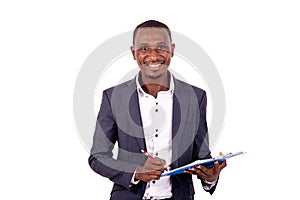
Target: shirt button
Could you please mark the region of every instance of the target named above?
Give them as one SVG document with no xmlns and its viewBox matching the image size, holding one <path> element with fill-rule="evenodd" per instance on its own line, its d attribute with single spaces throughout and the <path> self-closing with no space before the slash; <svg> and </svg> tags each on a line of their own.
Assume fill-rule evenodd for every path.
<svg viewBox="0 0 300 200">
<path fill-rule="evenodd" d="M 156 105 L 158 105 L 158 102 L 156 102 Z"/>
<path fill-rule="evenodd" d="M 154 130 L 157 132 L 158 132 L 158 129 Z"/>
<path fill-rule="evenodd" d="M 155 137 L 158 137 L 158 134 L 155 134 Z"/>
<path fill-rule="evenodd" d="M 154 154 L 157 156 L 158 156 L 158 153 Z"/>
<path fill-rule="evenodd" d="M 151 197 L 150 195 L 150 199 L 153 199 L 152 195 Z"/>
<path fill-rule="evenodd" d="M 155 109 L 155 112 L 158 112 L 158 109 Z"/>
<path fill-rule="evenodd" d="M 153 184 L 155 184 L 155 181 L 152 181 Z"/>
</svg>

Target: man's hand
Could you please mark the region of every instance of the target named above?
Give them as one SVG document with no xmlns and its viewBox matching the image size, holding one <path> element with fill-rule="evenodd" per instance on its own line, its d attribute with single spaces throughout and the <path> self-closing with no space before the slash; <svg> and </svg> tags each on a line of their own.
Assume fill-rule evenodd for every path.
<svg viewBox="0 0 300 200">
<path fill-rule="evenodd" d="M 145 182 L 149 182 L 152 180 L 159 180 L 161 175 L 164 171 L 164 167 L 166 164 L 165 160 L 161 159 L 156 157 L 157 158 L 150 159 L 152 158 L 148 158 L 144 165 L 145 166 L 138 166 L 135 175 L 134 179 L 140 180 Z"/>
<path fill-rule="evenodd" d="M 226 160 L 219 164 L 217 160 L 216 162 L 215 160 L 214 165 L 212 168 L 206 168 L 206 167 L 201 165 L 194 167 L 193 167 L 189 170 L 185 170 L 185 172 L 193 175 L 197 175 L 200 178 L 209 182 L 212 182 L 218 179 L 220 173 L 227 165 Z M 221 152 L 220 155 L 224 156 L 223 155 Z"/>
</svg>

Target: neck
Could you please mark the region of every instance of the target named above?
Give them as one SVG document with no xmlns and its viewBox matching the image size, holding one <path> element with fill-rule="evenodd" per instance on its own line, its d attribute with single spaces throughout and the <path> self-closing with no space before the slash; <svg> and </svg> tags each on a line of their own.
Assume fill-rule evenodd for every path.
<svg viewBox="0 0 300 200">
<path fill-rule="evenodd" d="M 154 80 L 156 81 L 144 79 L 142 76 L 140 82 L 142 86 L 141 86 L 144 91 L 149 94 L 157 98 L 157 93 L 161 91 L 167 91 L 169 88 L 170 79 L 170 75 L 167 75 L 167 76 L 163 78 L 160 80 Z"/>
</svg>

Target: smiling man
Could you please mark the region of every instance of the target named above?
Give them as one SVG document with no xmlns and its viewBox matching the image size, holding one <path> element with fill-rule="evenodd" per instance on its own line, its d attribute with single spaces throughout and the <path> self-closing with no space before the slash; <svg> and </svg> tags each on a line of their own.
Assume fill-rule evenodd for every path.
<svg viewBox="0 0 300 200">
<path fill-rule="evenodd" d="M 209 169 L 203 166 L 198 166 L 178 175 L 162 177 L 163 170 L 176 168 L 199 159 L 211 158 L 209 146 L 206 118 L 206 94 L 204 90 L 188 84 L 177 79 L 168 71 L 174 52 L 175 46 L 172 42 L 171 32 L 165 24 L 154 20 L 149 20 L 137 26 L 134 32 L 131 52 L 139 67 L 140 71 L 134 79 L 108 89 L 103 92 L 102 102 L 98 116 L 89 163 L 92 169 L 97 173 L 110 179 L 114 184 L 111 194 L 111 200 L 169 199 L 178 200 L 193 200 L 195 192 L 191 175 L 196 175 L 202 183 L 204 189 L 212 194 L 216 187 L 221 170 L 226 166 L 226 161 L 219 165 L 216 161 L 213 167 Z M 112 150 L 116 142 L 118 142 L 118 155 L 116 160 L 112 158 Z M 140 150 L 146 150 L 151 156 L 146 157 Z"/>
</svg>

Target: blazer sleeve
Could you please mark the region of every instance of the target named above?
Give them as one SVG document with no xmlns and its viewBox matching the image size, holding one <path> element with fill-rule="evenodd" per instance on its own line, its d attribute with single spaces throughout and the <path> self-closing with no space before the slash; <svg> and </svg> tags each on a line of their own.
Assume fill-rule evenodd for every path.
<svg viewBox="0 0 300 200">
<path fill-rule="evenodd" d="M 103 92 L 102 101 L 98 115 L 97 120 L 96 126 L 93 139 L 93 143 L 88 161 L 91 168 L 97 173 L 103 176 L 108 178 L 115 183 L 119 184 L 128 189 L 129 189 L 131 179 L 138 165 L 134 163 L 128 162 L 121 160 L 112 158 L 113 155 L 112 150 L 115 144 L 118 139 L 118 129 L 112 112 L 111 105 L 109 100 L 109 96 L 107 90 Z"/>
<path fill-rule="evenodd" d="M 209 139 L 207 123 L 206 117 L 207 99 L 206 93 L 207 92 L 203 91 L 199 93 L 196 92 L 198 95 L 197 94 L 199 105 L 199 113 L 200 111 L 199 123 L 197 133 L 195 139 L 196 152 L 195 150 L 194 152 L 194 156 L 198 159 L 206 159 L 211 158 L 211 153 L 209 147 Z M 206 183 L 199 177 L 198 177 L 201 181 L 203 187 L 205 191 L 209 192 L 211 195 L 215 191 L 218 181 L 218 179 L 214 186 L 210 187 L 210 185 Z M 199 94 L 203 93 L 200 96 Z M 210 189 L 205 189 L 208 188 Z"/>
<path fill-rule="evenodd" d="M 206 92 L 202 90 L 199 91 L 201 92 L 196 92 L 198 100 L 199 109 L 199 113 L 198 118 L 199 116 L 198 122 L 198 126 L 196 136 L 194 142 L 195 147 L 193 153 L 194 160 L 201 159 L 206 159 L 211 158 L 209 146 L 209 140 L 207 122 L 206 117 L 206 113 L 207 101 Z"/>
</svg>

